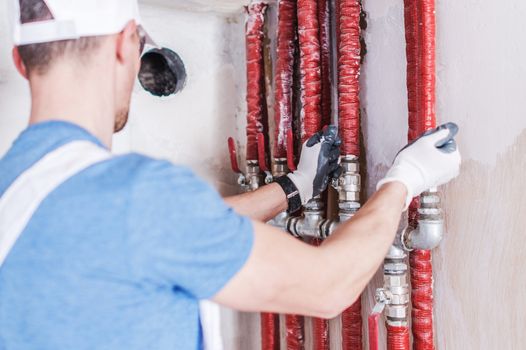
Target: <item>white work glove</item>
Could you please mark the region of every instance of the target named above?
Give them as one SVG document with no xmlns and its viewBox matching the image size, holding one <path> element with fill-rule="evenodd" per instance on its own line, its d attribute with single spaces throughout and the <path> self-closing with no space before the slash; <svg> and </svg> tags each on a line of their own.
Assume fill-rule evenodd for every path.
<svg viewBox="0 0 526 350">
<path fill-rule="evenodd" d="M 454 138 L 458 131 L 458 126 L 453 123 L 447 123 L 431 131 L 429 131 L 402 149 L 397 155 L 392 166 L 387 173 L 384 179 L 379 182 L 377 186 L 377 190 L 383 185 L 387 183 L 397 181 L 403 183 L 407 189 L 407 196 L 404 211 L 408 208 L 413 198 L 430 189 L 446 183 L 458 176 L 461 162 L 461 157 L 456 143 Z"/>
<path fill-rule="evenodd" d="M 299 163 L 296 171 L 287 175 L 297 188 L 299 192 L 302 204 L 306 204 L 311 199 L 317 196 L 325 190 L 334 172 L 338 170 L 339 166 L 340 147 L 341 141 L 338 136 L 338 132 L 336 126 L 327 126 L 324 130 L 319 132 L 306 141 L 303 145 Z"/>
</svg>

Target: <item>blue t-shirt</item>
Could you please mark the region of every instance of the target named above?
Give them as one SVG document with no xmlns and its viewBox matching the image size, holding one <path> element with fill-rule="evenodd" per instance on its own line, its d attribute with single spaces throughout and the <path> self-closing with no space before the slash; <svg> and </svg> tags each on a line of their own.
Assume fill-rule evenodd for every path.
<svg viewBox="0 0 526 350">
<path fill-rule="evenodd" d="M 64 182 L 42 202 L 0 269 L 0 349 L 33 349 L 46 350 L 69 349 L 200 349 L 202 345 L 198 301 L 214 296 L 245 263 L 253 246 L 253 230 L 250 220 L 234 213 L 216 192 L 186 168 L 136 154 L 127 154 L 92 166 Z M 49 152 L 66 143 L 76 140 L 88 140 L 102 146 L 99 141 L 83 129 L 65 122 L 47 122 L 31 126 L 22 133 L 0 163 L 0 197 L 19 175 Z"/>
</svg>

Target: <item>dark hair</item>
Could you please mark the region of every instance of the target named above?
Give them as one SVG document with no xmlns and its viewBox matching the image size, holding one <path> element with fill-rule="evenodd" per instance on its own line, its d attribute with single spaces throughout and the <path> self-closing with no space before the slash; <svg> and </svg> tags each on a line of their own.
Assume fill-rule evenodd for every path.
<svg viewBox="0 0 526 350">
<path fill-rule="evenodd" d="M 98 47 L 100 43 L 100 37 L 84 37 L 78 39 L 57 41 L 53 42 L 24 45 L 18 47 L 19 53 L 28 73 L 45 74 L 48 70 L 55 59 L 65 55 L 75 55 L 80 59 L 85 59 L 89 57 L 89 53 Z M 43 0 L 20 0 L 20 4 L 21 24 L 49 20 L 53 19 L 53 15 Z"/>
</svg>

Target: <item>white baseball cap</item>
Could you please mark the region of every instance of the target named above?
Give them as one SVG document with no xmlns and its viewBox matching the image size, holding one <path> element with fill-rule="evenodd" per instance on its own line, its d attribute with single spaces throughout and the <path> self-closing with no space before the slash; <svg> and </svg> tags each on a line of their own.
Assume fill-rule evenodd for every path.
<svg viewBox="0 0 526 350">
<path fill-rule="evenodd" d="M 12 34 L 13 42 L 16 46 L 65 40 L 86 37 L 116 34 L 123 30 L 130 20 L 134 20 L 140 28 L 146 39 L 146 43 L 156 47 L 155 43 L 142 27 L 137 0 L 42 0 L 48 7 L 54 19 L 21 24 L 20 11 L 20 0 L 9 0 L 9 16 L 12 23 Z"/>
</svg>

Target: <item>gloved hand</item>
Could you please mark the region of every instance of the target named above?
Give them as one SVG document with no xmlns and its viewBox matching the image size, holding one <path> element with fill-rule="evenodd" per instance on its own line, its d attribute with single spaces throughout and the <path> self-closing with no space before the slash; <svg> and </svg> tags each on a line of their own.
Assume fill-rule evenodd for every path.
<svg viewBox="0 0 526 350">
<path fill-rule="evenodd" d="M 407 189 L 407 194 L 405 210 L 409 207 L 413 197 L 420 195 L 422 192 L 446 183 L 458 176 L 461 162 L 461 157 L 456 143 L 454 138 L 458 131 L 458 126 L 453 123 L 447 123 L 433 130 L 427 132 L 417 139 L 402 149 L 397 155 L 392 166 L 383 180 L 378 183 L 377 190 L 383 185 L 387 183 L 397 181 L 403 183 Z"/>
<path fill-rule="evenodd" d="M 302 204 L 306 204 L 309 200 L 318 195 L 326 189 L 332 174 L 339 168 L 339 161 L 341 141 L 338 136 L 338 132 L 336 126 L 329 126 L 317 133 L 304 143 L 301 154 L 297 170 L 287 175 L 297 188 L 300 194 Z"/>
</svg>

